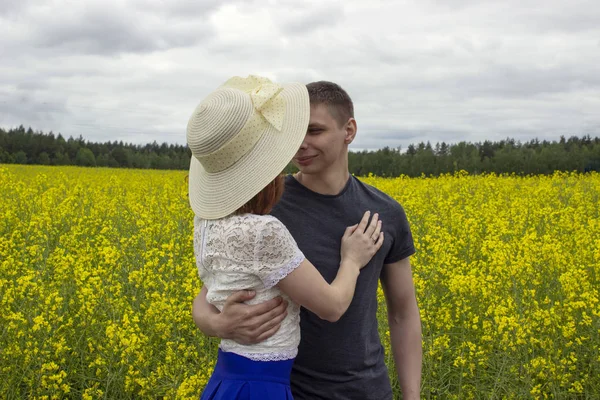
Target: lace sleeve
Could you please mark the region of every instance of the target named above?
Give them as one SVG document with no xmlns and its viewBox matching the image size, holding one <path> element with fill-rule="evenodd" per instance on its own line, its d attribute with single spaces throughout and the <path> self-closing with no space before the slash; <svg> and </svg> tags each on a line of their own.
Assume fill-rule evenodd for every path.
<svg viewBox="0 0 600 400">
<path fill-rule="evenodd" d="M 267 289 L 274 286 L 300 265 L 305 258 L 303 254 L 298 247 L 295 241 L 285 226 L 277 218 L 271 217 L 265 223 L 261 224 L 255 249 L 255 266 L 257 274 Z"/>
<path fill-rule="evenodd" d="M 203 252 L 205 243 L 204 242 L 205 227 L 200 218 L 194 215 L 194 226 L 193 247 L 198 275 L 202 281 L 203 280 L 206 279 L 206 270 L 203 264 Z"/>
</svg>

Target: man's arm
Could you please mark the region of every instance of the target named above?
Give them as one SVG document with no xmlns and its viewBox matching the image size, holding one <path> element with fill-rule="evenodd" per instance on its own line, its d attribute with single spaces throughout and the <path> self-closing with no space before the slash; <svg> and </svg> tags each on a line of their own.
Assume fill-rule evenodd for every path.
<svg viewBox="0 0 600 400">
<path fill-rule="evenodd" d="M 246 345 L 258 343 L 270 337 L 278 331 L 281 322 L 287 314 L 287 303 L 280 296 L 262 303 L 254 305 L 247 305 L 243 303 L 256 295 L 254 291 L 240 291 L 229 296 L 221 312 L 206 300 L 207 291 L 204 286 L 193 301 L 192 316 L 196 325 L 205 335 L 218 337 L 224 339 L 231 339 L 241 344 Z"/>
<path fill-rule="evenodd" d="M 392 349 L 401 389 L 405 400 L 420 399 L 420 394 L 422 359 L 422 345 L 421 322 L 419 309 L 417 304 L 409 257 L 394 263 L 384 265 L 382 272 L 381 281 L 387 304 L 389 325 Z"/>
</svg>

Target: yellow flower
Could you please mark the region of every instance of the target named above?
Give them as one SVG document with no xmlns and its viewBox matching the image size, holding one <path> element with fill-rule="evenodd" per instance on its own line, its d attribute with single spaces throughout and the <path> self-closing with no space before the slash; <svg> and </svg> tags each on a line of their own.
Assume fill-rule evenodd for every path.
<svg viewBox="0 0 600 400">
<path fill-rule="evenodd" d="M 186 171 L 160 171 L 0 165 L 0 318 L 0 376 L 0 393 L 33 398 L 198 398 L 214 367 L 218 341 L 201 335 L 190 316 L 191 302 L 200 289 L 192 246 L 192 215 L 187 198 Z M 424 357 L 423 362 L 422 397 L 434 399 L 507 398 L 600 398 L 600 294 L 600 257 L 600 174 L 557 173 L 551 176 L 482 175 L 474 177 L 462 172 L 434 178 L 362 178 L 401 203 L 409 220 L 417 252 L 411 259 L 413 277 L 422 319 Z M 377 290 L 379 330 L 393 387 L 399 387 L 393 361 L 384 294 L 380 285 Z"/>
</svg>

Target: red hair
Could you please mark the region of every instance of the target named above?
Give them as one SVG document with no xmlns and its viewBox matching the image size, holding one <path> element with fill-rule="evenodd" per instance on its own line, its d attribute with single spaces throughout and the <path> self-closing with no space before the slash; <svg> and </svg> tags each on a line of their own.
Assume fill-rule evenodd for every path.
<svg viewBox="0 0 600 400">
<path fill-rule="evenodd" d="M 283 175 L 279 175 L 250 200 L 234 212 L 233 215 L 238 215 L 246 213 L 261 215 L 265 215 L 269 213 L 282 196 L 285 184 L 284 177 Z"/>
</svg>

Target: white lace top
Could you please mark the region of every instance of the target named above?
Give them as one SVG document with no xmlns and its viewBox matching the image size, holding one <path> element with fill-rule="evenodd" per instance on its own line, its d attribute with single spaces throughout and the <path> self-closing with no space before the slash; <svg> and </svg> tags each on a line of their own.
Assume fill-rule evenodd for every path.
<svg viewBox="0 0 600 400">
<path fill-rule="evenodd" d="M 204 220 L 194 217 L 194 249 L 200 278 L 207 289 L 207 301 L 221 310 L 228 296 L 239 290 L 256 290 L 256 296 L 247 304 L 256 304 L 280 295 L 288 302 L 287 314 L 277 333 L 263 342 L 253 345 L 242 345 L 232 340 L 223 339 L 220 344 L 221 350 L 235 353 L 257 361 L 275 361 L 295 358 L 300 340 L 299 306 L 274 286 L 302 263 L 305 258 L 287 229 L 277 218 L 267 215 L 244 214 L 215 220 Z"/>
</svg>

